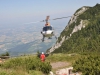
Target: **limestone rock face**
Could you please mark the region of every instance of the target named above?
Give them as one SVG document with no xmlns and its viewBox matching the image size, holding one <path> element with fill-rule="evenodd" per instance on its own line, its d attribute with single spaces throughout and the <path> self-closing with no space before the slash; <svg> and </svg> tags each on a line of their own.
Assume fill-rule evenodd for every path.
<svg viewBox="0 0 100 75">
<path fill-rule="evenodd" d="M 85 27 L 87 24 L 87 20 L 80 20 L 80 24 L 79 25 L 75 25 L 75 26 L 70 34 L 71 35 L 66 37 L 61 35 L 60 34 L 61 41 L 60 42 L 56 42 L 56 44 L 49 49 L 47 53 L 51 53 L 52 52 L 56 49 L 60 47 L 64 41 L 71 37 L 71 36 L 73 33 L 79 31 L 77 30 L 81 30 L 81 28 L 85 28 Z M 85 12 L 88 8 L 89 10 L 89 7 L 84 7 L 86 6 L 83 7 L 79 9 L 74 13 L 70 19 L 70 20 L 64 30 L 65 31 L 66 31 L 70 28 L 69 27 L 72 23 L 76 23 L 77 21 L 78 16 Z M 57 39 L 57 41 L 58 41 L 58 40 Z"/>
</svg>

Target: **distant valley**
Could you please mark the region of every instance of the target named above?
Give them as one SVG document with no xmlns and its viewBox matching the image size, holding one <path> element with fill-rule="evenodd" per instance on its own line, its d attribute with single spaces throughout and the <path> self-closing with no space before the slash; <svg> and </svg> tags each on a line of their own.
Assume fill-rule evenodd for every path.
<svg viewBox="0 0 100 75">
<path fill-rule="evenodd" d="M 40 23 L 38 24 L 23 25 L 13 26 L 4 26 L 0 27 L 0 54 L 4 53 L 5 52 L 9 52 L 11 56 L 16 56 L 26 54 L 32 54 L 37 52 L 38 51 L 42 52 L 43 50 L 44 52 L 53 45 L 55 44 L 56 40 L 54 37 L 51 39 L 47 39 L 46 37 L 45 42 L 43 42 L 41 41 L 42 37 L 41 33 L 40 33 L 43 27 L 44 23 Z M 54 27 L 55 29 L 56 35 L 59 36 L 61 32 L 65 27 L 67 25 L 67 21 L 65 21 L 66 23 L 65 25 L 63 21 L 59 23 L 57 20 Z"/>
</svg>

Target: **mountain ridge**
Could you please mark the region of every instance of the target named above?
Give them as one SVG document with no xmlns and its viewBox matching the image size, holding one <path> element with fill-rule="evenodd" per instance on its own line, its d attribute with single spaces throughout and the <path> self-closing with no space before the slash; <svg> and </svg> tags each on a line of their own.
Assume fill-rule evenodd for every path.
<svg viewBox="0 0 100 75">
<path fill-rule="evenodd" d="M 55 53 L 63 52 L 67 52 L 71 51 L 74 52 L 78 51 L 78 53 L 81 49 L 81 51 L 96 50 L 96 48 L 97 47 L 98 47 L 97 50 L 99 47 L 99 45 L 100 43 L 97 44 L 97 46 L 95 45 L 96 47 L 94 47 L 92 48 L 93 45 L 99 41 L 100 41 L 99 39 L 99 35 L 98 37 L 99 34 L 100 25 L 99 26 L 100 22 L 100 19 L 99 21 L 100 15 L 100 4 L 96 4 L 94 7 L 84 6 L 80 8 L 77 10 L 76 11 L 73 15 L 68 23 L 68 24 L 63 31 L 62 31 L 60 36 L 57 41 L 55 45 L 53 46 L 48 50 L 47 49 L 47 53 L 57 52 Z M 97 38 L 96 39 L 92 37 L 96 37 L 97 36 Z M 98 34 L 98 35 L 95 34 L 98 33 Z M 93 42 L 94 40 L 96 42 Z M 93 41 L 91 41 L 92 39 Z M 91 32 L 93 33 L 90 33 Z"/>
</svg>

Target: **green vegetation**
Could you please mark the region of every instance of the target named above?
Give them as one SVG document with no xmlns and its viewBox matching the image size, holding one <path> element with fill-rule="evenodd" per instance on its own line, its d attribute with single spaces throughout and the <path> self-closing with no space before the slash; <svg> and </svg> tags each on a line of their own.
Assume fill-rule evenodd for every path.
<svg viewBox="0 0 100 75">
<path fill-rule="evenodd" d="M 91 54 L 93 55 L 89 54 L 91 55 L 85 55 L 83 56 L 79 59 L 73 64 L 74 70 L 72 71 L 77 72 L 82 72 L 82 75 L 99 75 L 100 73 L 100 55 Z"/>
<path fill-rule="evenodd" d="M 79 12 L 82 8 L 80 8 L 77 10 L 76 11 L 75 13 Z M 88 9 L 91 7 L 87 6 L 83 6 Z M 75 15 L 75 14 L 74 13 L 74 15 Z"/>
<path fill-rule="evenodd" d="M 55 50 L 52 54 L 47 57 L 45 62 L 41 62 L 39 58 L 36 56 L 22 56 L 20 57 L 7 59 L 5 62 L 1 63 L 0 64 L 0 75 L 33 75 L 41 75 L 45 74 L 48 75 L 52 68 L 50 64 L 50 63 L 54 62 L 65 61 L 70 63 L 74 68 L 73 72 L 82 72 L 83 75 L 99 75 L 100 73 L 100 49 L 99 51 L 100 47 L 100 4 L 98 4 L 93 7 L 91 7 L 85 12 L 79 16 L 76 23 L 73 23 L 69 26 L 63 31 L 58 39 L 59 39 L 58 42 L 60 42 L 62 36 L 65 36 L 67 38 L 69 36 L 76 24 L 78 25 L 82 19 L 86 25 L 86 27 L 81 29 L 81 30 L 74 33 L 72 35 L 69 39 L 64 41 L 62 45 L 62 46 Z M 10 55 L 7 53 L 3 55 Z M 36 52 L 39 54 L 39 51 Z M 80 10 L 79 8 L 78 12 Z"/>
<path fill-rule="evenodd" d="M 55 62 L 60 62 L 58 61 L 62 62 L 60 61 L 65 62 L 69 62 L 70 64 L 76 62 L 74 61 L 79 59 L 81 55 L 79 54 L 74 54 L 76 53 L 72 54 L 67 54 L 60 53 L 56 54 L 50 54 L 47 58 L 46 56 L 46 61 L 45 62 L 41 62 L 41 61 L 37 56 L 37 55 L 22 56 L 14 58 L 7 59 L 5 62 L 1 63 L 0 64 L 0 75 L 18 75 L 19 72 L 19 75 L 45 75 L 43 74 L 48 75 L 48 73 L 52 70 L 53 70 L 50 64 L 50 63 Z"/>
<path fill-rule="evenodd" d="M 56 62 L 63 61 L 61 62 L 66 61 L 72 63 L 76 60 L 81 56 L 80 54 L 72 53 L 73 54 L 63 53 L 57 53 L 55 54 L 56 53 L 49 55 L 50 56 L 46 58 L 46 61 L 52 62 Z"/>
<path fill-rule="evenodd" d="M 0 55 L 2 56 L 9 56 L 11 55 L 7 52 L 2 54 Z"/>
<path fill-rule="evenodd" d="M 60 47 L 54 51 L 54 53 L 58 53 L 63 52 L 63 53 L 68 52 L 91 52 L 91 51 L 93 52 L 98 51 L 96 52 L 100 52 L 99 48 L 100 50 L 100 4 L 97 4 L 93 7 L 91 7 L 78 17 L 76 23 L 72 23 L 71 25 L 67 26 L 65 30 L 63 31 L 58 39 L 58 43 L 60 41 L 62 36 L 65 36 L 67 39 L 68 35 L 69 37 L 71 33 L 76 24 L 80 22 L 80 20 L 83 20 L 86 25 L 86 27 L 81 29 L 81 30 L 74 33 L 72 35 L 69 39 L 64 41 L 61 47 Z"/>
<path fill-rule="evenodd" d="M 11 72 L 11 74 L 7 74 L 9 75 L 18 75 L 14 73 L 16 73 L 16 69 L 18 71 L 23 71 L 20 73 L 24 73 L 24 72 L 28 73 L 32 75 L 34 73 L 38 73 L 35 71 L 39 71 L 45 74 L 46 74 L 50 73 L 48 72 L 51 71 L 51 66 L 49 62 L 41 62 L 41 61 L 38 57 L 34 56 L 23 56 L 21 57 L 13 58 L 6 60 L 7 61 L 2 64 L 0 64 L 0 68 L 6 70 L 4 69 L 8 70 L 12 70 L 10 71 L 14 70 L 15 71 Z M 1 71 L 3 72 L 0 71 L 1 74 L 0 75 L 3 74 L 1 75 L 8 75 L 6 74 L 5 73 L 7 72 Z M 23 75 L 25 74 L 21 74 L 19 75 Z"/>
<path fill-rule="evenodd" d="M 58 37 L 58 42 L 60 42 L 62 37 L 65 36 L 66 38 L 69 37 L 69 39 L 64 41 L 61 46 L 62 47 L 57 48 L 53 53 L 75 53 L 80 54 L 80 58 L 79 56 L 76 60 L 75 58 L 75 62 L 71 62 L 74 64 L 72 65 L 74 69 L 73 71 L 76 72 L 82 72 L 83 75 L 99 75 L 100 73 L 100 4 L 97 4 L 93 7 L 89 7 L 89 9 L 84 12 L 85 13 L 79 15 L 77 19 L 76 24 L 75 22 L 65 28 L 65 30 L 63 30 L 59 38 Z M 72 34 L 71 38 L 70 35 L 71 34 L 74 27 L 78 25 L 79 25 L 79 24 L 82 19 L 84 24 L 85 24 L 85 28 L 83 28 L 80 30 Z M 77 13 L 79 10 L 81 9 L 77 10 Z M 56 56 L 55 58 L 57 58 Z M 72 58 L 71 60 L 73 60 Z"/>
<path fill-rule="evenodd" d="M 100 72 L 100 57 L 99 53 L 96 53 L 90 52 L 89 53 L 85 52 L 83 53 L 70 53 L 72 54 L 67 53 L 63 53 L 51 54 L 47 57 L 46 56 L 46 60 L 45 62 L 41 62 L 39 58 L 36 57 L 36 54 L 35 56 L 31 55 L 27 56 L 22 56 L 14 58 L 7 59 L 5 62 L 0 64 L 0 75 L 19 75 L 17 74 L 22 75 L 42 75 L 46 74 L 44 75 L 49 75 L 49 73 L 51 70 L 54 71 L 56 70 L 54 68 L 53 70 L 50 64 L 50 63 L 57 62 L 66 62 L 71 63 L 67 66 L 64 67 L 73 66 L 74 68 L 74 70 L 72 71 L 77 72 L 82 72 L 83 75 L 98 75 Z"/>
<path fill-rule="evenodd" d="M 66 53 L 68 54 L 63 53 L 65 54 L 61 53 L 57 53 L 52 55 L 48 57 L 47 56 L 47 60 L 52 61 L 50 62 L 55 62 L 64 61 L 68 62 L 72 65 L 69 66 L 73 66 L 74 70 L 73 68 L 73 72 L 82 72 L 82 75 L 99 75 L 100 73 L 100 53 L 94 52 L 84 52 L 82 53 L 77 54 L 75 53 L 70 54 Z"/>
</svg>

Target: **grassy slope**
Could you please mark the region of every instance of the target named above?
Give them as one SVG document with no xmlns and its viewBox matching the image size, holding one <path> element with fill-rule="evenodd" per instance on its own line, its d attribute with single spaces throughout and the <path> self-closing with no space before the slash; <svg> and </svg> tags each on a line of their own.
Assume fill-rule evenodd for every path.
<svg viewBox="0 0 100 75">
<path fill-rule="evenodd" d="M 19 72 L 19 75 L 43 75 L 44 73 L 40 71 L 38 71 L 38 69 L 26 71 L 28 70 L 27 69 L 23 68 L 27 65 L 25 64 L 22 65 L 21 63 L 23 63 L 23 59 L 24 60 L 28 58 L 30 58 L 28 61 L 29 63 L 30 61 L 34 62 L 36 61 L 32 61 L 31 58 L 36 58 L 37 58 L 38 61 L 38 58 L 35 56 L 23 56 L 16 58 L 12 58 L 5 61 L 6 62 L 2 64 L 4 64 L 3 68 L 1 63 L 0 68 L 0 75 L 18 75 Z M 57 62 L 61 61 L 59 62 L 63 61 L 61 62 L 67 62 L 71 63 L 71 64 L 75 62 L 75 60 L 76 60 L 81 56 L 78 54 L 64 54 L 60 53 L 58 54 L 48 55 L 50 56 L 46 57 L 46 61 L 44 62 L 51 62 L 49 63 Z M 21 62 L 20 64 L 17 65 L 15 64 L 18 63 Z M 33 59 L 35 60 L 37 59 L 35 59 Z M 22 66 L 24 65 L 24 67 Z M 16 60 L 17 59 L 19 60 Z M 12 63 L 14 64 L 11 64 Z M 52 70 L 53 72 L 53 69 Z"/>
<path fill-rule="evenodd" d="M 43 73 L 41 70 L 40 72 L 38 68 L 40 67 L 35 68 L 37 67 L 34 66 L 40 66 L 37 64 L 41 64 L 40 59 L 35 56 L 37 55 L 31 55 L 27 56 L 22 56 L 14 58 L 11 58 L 4 61 L 6 62 L 1 63 L 0 66 L 0 75 L 18 75 L 19 72 L 19 75 L 43 75 Z M 34 71 L 33 69 L 34 67 Z"/>
<path fill-rule="evenodd" d="M 15 58 L 12 58 L 5 61 L 5 62 L 3 67 L 1 63 L 0 66 L 0 75 L 18 75 L 19 72 L 19 75 L 44 75 L 44 73 L 37 68 L 33 70 L 27 70 L 29 69 L 26 69 L 30 67 L 24 68 L 28 65 L 27 64 L 26 62 L 27 62 L 31 65 L 30 66 L 34 63 L 36 62 L 36 63 L 36 64 L 40 64 L 40 59 L 37 58 L 36 54 L 35 56 L 31 55 L 29 56 L 23 56 Z M 45 62 L 55 63 L 60 62 L 67 62 L 71 64 L 68 66 L 73 66 L 73 63 L 75 65 L 79 65 L 75 63 L 77 62 L 76 61 L 80 62 L 79 59 L 86 57 L 88 57 L 90 55 L 98 55 L 99 57 L 99 53 L 89 52 L 85 53 L 78 53 L 80 54 L 72 53 L 73 54 L 69 53 L 71 54 L 66 53 L 62 53 L 52 54 L 47 57 L 46 56 L 46 61 Z M 52 68 L 51 70 L 54 72 L 58 69 L 60 68 L 55 69 Z M 28 57 L 28 61 L 25 61 L 24 62 L 22 61 L 27 59 Z M 88 59 L 85 61 L 90 62 L 92 62 L 88 60 Z M 62 68 L 69 67 L 67 66 L 63 67 L 60 67 Z M 75 66 L 75 70 L 77 67 L 78 66 Z M 15 65 L 17 64 L 15 63 L 21 63 L 19 64 Z M 32 57 L 33 60 L 31 60 Z M 15 61 L 15 62 L 12 61 L 16 60 Z M 31 63 L 29 62 L 32 61 Z M 12 65 L 10 64 L 13 63 Z M 94 60 L 96 60 L 95 58 Z M 38 62 L 35 61 L 37 61 L 38 60 Z M 81 66 L 80 64 L 79 66 Z M 21 64 L 22 63 L 24 64 Z"/>
</svg>

